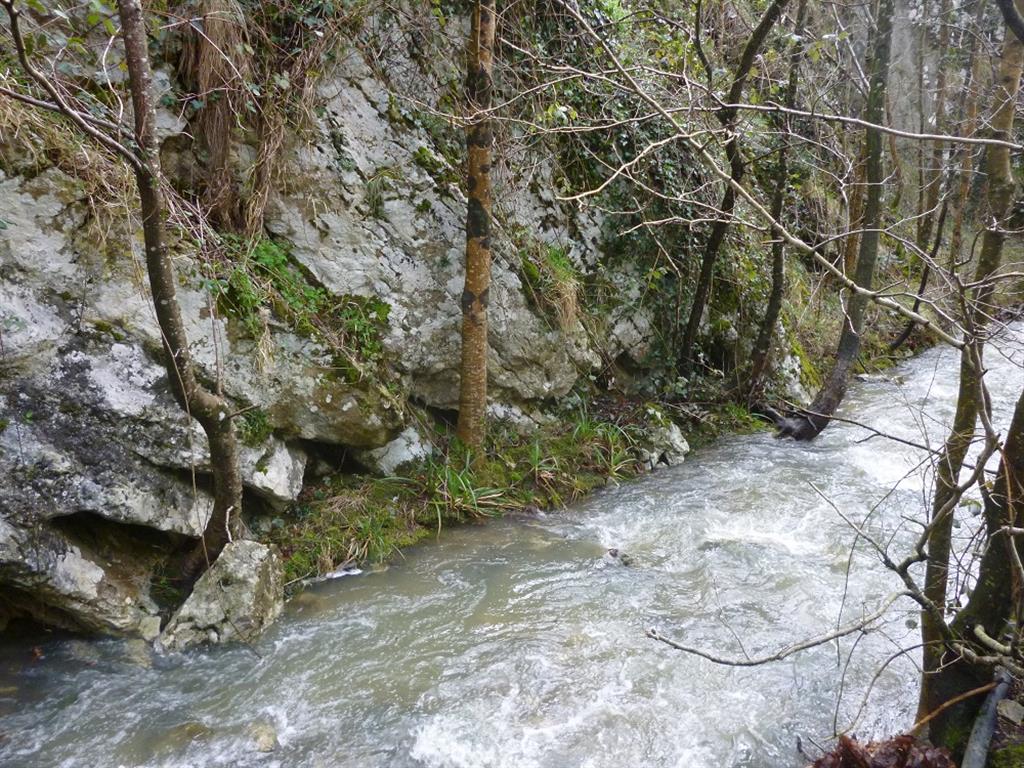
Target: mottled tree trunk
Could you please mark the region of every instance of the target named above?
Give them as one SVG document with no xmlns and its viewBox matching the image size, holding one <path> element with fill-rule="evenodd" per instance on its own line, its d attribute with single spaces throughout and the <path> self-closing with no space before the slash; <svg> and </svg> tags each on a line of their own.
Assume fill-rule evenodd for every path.
<svg viewBox="0 0 1024 768">
<path fill-rule="evenodd" d="M 825 428 L 844 396 L 850 372 L 859 351 L 860 340 L 868 298 L 856 292 L 848 300 L 835 362 L 824 384 L 811 406 L 804 412 L 780 423 L 780 434 L 806 440 L 812 439 Z M 879 247 L 881 220 L 881 196 L 884 179 L 882 133 L 868 128 L 866 140 L 866 191 L 864 211 L 864 231 L 861 237 L 854 280 L 858 286 L 870 289 Z M 869 92 L 865 119 L 872 124 L 882 124 L 884 120 L 886 89 L 889 66 L 893 8 L 894 0 L 880 0 L 873 36 Z"/>
<path fill-rule="evenodd" d="M 781 237 L 775 236 L 772 246 L 772 271 L 769 298 L 752 351 L 751 367 L 746 386 L 748 399 L 758 396 L 770 360 L 771 344 L 784 299 L 785 287 L 785 246 Z M 786 194 L 789 188 L 788 152 L 791 132 L 788 118 L 783 118 L 777 169 L 770 214 L 775 222 L 781 220 Z M 783 104 L 790 109 L 795 108 L 799 73 L 799 65 L 805 49 L 803 39 L 807 0 L 800 0 L 795 21 L 793 50 L 790 57 L 790 69 Z"/>
<path fill-rule="evenodd" d="M 983 404 L 981 386 L 984 334 L 992 308 L 990 304 L 993 288 L 986 280 L 1000 267 L 1004 238 L 1003 221 L 1009 210 L 1014 189 L 1009 148 L 990 146 L 986 150 L 986 168 L 988 187 L 986 221 L 990 222 L 983 234 L 981 249 L 973 280 L 980 284 L 964 303 L 965 346 L 961 356 L 959 387 L 956 414 L 937 466 L 924 590 L 926 598 L 941 609 L 945 608 L 947 588 L 955 491 L 966 454 L 975 436 L 976 423 Z M 1012 135 L 1015 109 L 1024 63 L 1024 46 L 1016 36 L 1007 31 L 1004 41 L 990 125 L 992 137 L 1009 140 Z M 943 654 L 943 629 L 929 613 L 925 612 L 922 621 L 923 661 L 924 677 L 919 704 L 919 714 L 929 713 L 942 703 L 942 692 L 933 687 L 934 672 L 939 668 Z"/>
<path fill-rule="evenodd" d="M 214 508 L 198 546 L 187 558 L 184 568 L 186 579 L 191 580 L 219 555 L 240 520 L 242 487 L 237 445 L 229 405 L 222 397 L 207 390 L 197 379 L 176 294 L 176 276 L 164 236 L 165 207 L 160 185 L 161 175 L 151 68 L 148 57 L 148 35 L 139 0 L 119 0 L 118 5 L 124 43 L 134 118 L 134 137 L 143 165 L 135 171 L 141 207 L 147 270 L 156 315 L 161 332 L 167 372 L 173 392 L 184 409 L 202 425 L 209 442 L 214 484 Z"/>
<path fill-rule="evenodd" d="M 985 547 L 979 568 L 977 581 L 967 603 L 957 614 L 950 628 L 952 635 L 971 643 L 974 639 L 973 627 L 980 626 L 990 637 L 999 638 L 1009 622 L 1021 620 L 1021 587 L 1015 562 L 1024 558 L 1020 539 L 999 531 L 1005 526 L 1020 527 L 1024 508 L 1024 392 L 1018 400 L 1004 445 L 1002 458 L 995 482 L 985 499 Z M 991 667 L 970 664 L 958 654 L 944 650 L 935 657 L 942 665 L 927 672 L 923 677 L 922 704 L 927 690 L 930 711 L 989 681 L 992 675 Z M 979 709 L 981 699 L 972 697 L 948 707 L 928 723 L 928 737 L 935 743 L 946 746 L 955 752 L 960 750 Z"/>
<path fill-rule="evenodd" d="M 703 253 L 700 270 L 686 326 L 680 348 L 679 367 L 681 373 L 687 376 L 692 369 L 695 343 L 700 324 L 711 292 L 715 265 L 730 224 L 735 202 L 735 190 L 731 184 L 726 186 L 718 212 Z M 732 180 L 740 182 L 746 172 L 739 146 L 739 137 L 736 131 L 737 110 L 733 106 L 741 100 L 746 82 L 757 56 L 763 47 L 769 33 L 781 14 L 787 0 L 772 0 L 747 42 L 744 48 L 727 97 L 727 106 L 716 114 L 727 135 L 725 151 L 729 163 Z"/>
<path fill-rule="evenodd" d="M 473 13 L 467 60 L 466 95 L 471 114 L 467 135 L 467 177 L 468 207 L 466 225 L 466 266 L 465 285 L 461 300 L 462 322 L 462 342 L 460 376 L 460 400 L 457 435 L 464 444 L 475 449 L 482 448 L 486 433 L 487 371 L 487 309 L 491 264 L 490 246 L 492 195 L 490 175 L 493 128 L 489 115 L 481 113 L 491 108 L 493 84 L 493 52 L 495 32 L 495 0 L 477 0 Z"/>
<path fill-rule="evenodd" d="M 845 238 L 843 253 L 843 265 L 844 273 L 848 275 L 854 273 L 861 239 L 861 231 L 863 224 L 863 213 L 867 190 L 865 186 L 866 180 L 866 144 L 861 149 L 854 171 L 853 187 L 849 205 L 848 226 L 850 234 Z"/>
</svg>

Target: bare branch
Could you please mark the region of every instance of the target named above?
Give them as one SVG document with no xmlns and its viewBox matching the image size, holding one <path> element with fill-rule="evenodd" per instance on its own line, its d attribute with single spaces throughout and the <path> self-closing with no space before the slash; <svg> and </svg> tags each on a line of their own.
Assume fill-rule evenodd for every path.
<svg viewBox="0 0 1024 768">
<path fill-rule="evenodd" d="M 86 118 L 81 112 L 70 105 L 51 81 L 32 64 L 29 58 L 20 24 L 21 13 L 15 6 L 16 0 L 0 0 L 0 4 L 5 10 L 9 19 L 9 27 L 19 62 L 26 73 L 44 90 L 49 94 L 57 111 L 66 117 L 91 138 L 106 148 L 124 158 L 136 172 L 145 172 L 145 164 L 136 153 L 112 137 L 100 131 L 92 120 Z"/>
<path fill-rule="evenodd" d="M 561 0 L 562 6 L 606 53 L 625 83 L 612 82 L 617 88 L 637 95 L 659 113 L 706 166 L 717 178 L 734 189 L 780 237 L 797 250 L 811 257 L 837 279 L 845 288 L 918 324 L 946 343 L 958 349 L 963 349 L 963 342 L 955 336 L 940 328 L 930 319 L 905 307 L 892 299 L 859 285 L 834 264 L 822 255 L 819 247 L 812 246 L 785 228 L 744 185 L 732 178 L 731 174 L 721 168 L 705 146 L 696 143 L 662 103 L 647 92 L 628 71 L 608 43 L 596 33 L 575 7 L 565 0 Z"/>
<path fill-rule="evenodd" d="M 910 593 L 902 591 L 889 596 L 878 609 L 856 621 L 840 627 L 835 630 L 785 647 L 774 653 L 760 657 L 739 659 L 718 656 L 698 648 L 684 645 L 663 635 L 655 628 L 647 629 L 646 635 L 675 649 L 703 658 L 716 664 L 739 667 L 752 667 L 779 661 L 799 652 L 823 645 L 837 639 L 858 632 L 867 631 L 871 624 L 883 617 L 897 600 L 903 597 L 912 597 Z"/>
</svg>

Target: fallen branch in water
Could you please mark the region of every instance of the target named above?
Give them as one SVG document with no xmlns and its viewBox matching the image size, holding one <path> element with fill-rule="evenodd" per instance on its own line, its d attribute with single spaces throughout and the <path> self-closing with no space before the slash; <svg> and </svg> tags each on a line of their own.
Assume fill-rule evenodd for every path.
<svg viewBox="0 0 1024 768">
<path fill-rule="evenodd" d="M 727 666 L 746 667 L 758 666 L 782 660 L 796 653 L 816 647 L 848 635 L 867 629 L 869 625 L 881 618 L 897 600 L 903 597 L 914 597 L 910 592 L 902 591 L 892 595 L 874 612 L 854 622 L 827 633 L 788 646 L 770 655 L 754 658 L 735 659 L 717 656 L 699 648 L 684 645 L 663 635 L 655 628 L 649 628 L 645 634 L 649 637 L 673 648 L 705 659 L 713 663 Z"/>
</svg>

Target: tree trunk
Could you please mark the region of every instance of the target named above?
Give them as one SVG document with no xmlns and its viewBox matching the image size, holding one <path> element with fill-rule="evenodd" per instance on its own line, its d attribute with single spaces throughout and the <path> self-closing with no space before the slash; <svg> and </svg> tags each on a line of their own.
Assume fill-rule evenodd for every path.
<svg viewBox="0 0 1024 768">
<path fill-rule="evenodd" d="M 481 113 L 491 108 L 493 85 L 493 52 L 495 32 L 495 0 L 477 0 L 473 13 L 467 60 L 466 95 L 472 119 L 467 130 L 467 173 L 468 207 L 466 225 L 466 266 L 465 285 L 461 300 L 462 321 L 462 342 L 460 376 L 460 401 L 457 435 L 464 444 L 478 451 L 483 446 L 486 430 L 487 376 L 487 310 L 491 263 L 490 245 L 492 194 L 490 177 L 493 136 L 492 122 L 489 116 Z"/>
<path fill-rule="evenodd" d="M 758 396 L 770 360 L 771 344 L 784 299 L 785 287 L 785 247 L 782 239 L 776 236 L 772 244 L 772 277 L 768 303 L 752 351 L 752 361 L 746 388 L 748 400 Z M 781 221 L 786 193 L 789 188 L 788 153 L 790 132 L 788 119 L 784 118 L 780 121 L 783 129 L 770 214 L 774 221 Z M 784 100 L 785 106 L 790 109 L 795 108 L 800 63 L 805 47 L 802 41 L 806 15 L 806 0 L 800 0 L 794 27 L 795 40 L 790 58 L 790 69 Z"/>
<path fill-rule="evenodd" d="M 975 13 L 974 25 L 970 35 L 971 40 L 969 74 L 969 80 L 965 87 L 964 100 L 964 124 L 961 132 L 963 136 L 973 136 L 977 128 L 978 105 L 981 82 L 983 57 L 978 54 L 978 42 L 981 36 L 980 31 L 985 7 L 983 3 L 979 3 Z M 949 266 L 951 270 L 956 269 L 962 254 L 962 238 L 963 222 L 969 193 L 972 183 L 975 151 L 973 147 L 965 146 L 960 149 L 962 154 L 958 185 L 953 208 L 953 221 L 950 240 Z"/>
<path fill-rule="evenodd" d="M 919 253 L 924 254 L 928 248 L 938 209 L 945 164 L 945 146 L 937 141 L 933 148 L 930 168 L 921 168 L 922 183 L 920 192 L 916 244 Z M 943 133 L 945 128 L 946 80 L 946 59 L 949 43 L 949 28 L 951 21 L 951 0 L 942 0 L 940 11 L 940 36 L 938 54 L 938 68 L 936 78 L 936 97 L 934 115 L 934 128 L 936 133 Z M 919 310 L 930 274 L 930 262 L 922 257 L 920 284 L 913 307 L 915 314 Z M 909 338 L 915 327 L 914 322 L 908 322 L 900 334 L 889 346 L 890 351 L 895 351 Z M 944 203 L 939 217 L 938 232 L 931 258 L 933 262 L 941 243 L 942 227 L 947 208 Z M 924 120 L 922 108 L 921 132 L 925 133 L 928 127 Z"/>
<path fill-rule="evenodd" d="M 937 467 L 924 591 L 927 598 L 941 609 L 945 607 L 952 533 L 954 494 L 966 454 L 974 438 L 977 419 L 983 405 L 981 387 L 984 334 L 992 308 L 989 304 L 993 290 L 992 284 L 985 282 L 1000 266 L 1005 235 L 1002 224 L 1011 204 L 1014 187 L 1009 148 L 989 146 L 986 150 L 986 171 L 988 179 L 987 218 L 989 224 L 984 233 L 974 281 L 980 284 L 964 303 L 965 346 L 961 356 L 960 377 L 956 414 Z M 991 136 L 1007 140 L 1012 134 L 1015 109 L 1024 61 L 1024 46 L 1016 36 L 1007 32 L 1004 41 L 991 121 Z M 943 628 L 925 612 L 922 619 L 923 665 L 924 675 L 918 711 L 923 714 L 934 710 L 941 702 L 941 693 L 931 682 L 943 656 Z"/>
<path fill-rule="evenodd" d="M 1024 392 L 1016 404 L 995 483 L 985 499 L 985 548 L 979 568 L 977 581 L 966 605 L 957 614 L 951 625 L 952 635 L 972 644 L 974 627 L 981 626 L 990 637 L 999 638 L 1009 622 L 1019 620 L 1021 613 L 1021 586 L 1014 563 L 1024 556 L 1024 550 L 1019 539 L 999 532 L 1003 526 L 1019 526 L 1024 510 Z M 967 663 L 959 654 L 944 650 L 935 655 L 941 666 L 925 672 L 922 679 L 922 706 L 927 689 L 929 710 L 933 711 L 946 702 L 989 681 L 992 675 L 991 667 Z M 982 701 L 973 696 L 947 708 L 929 722 L 927 735 L 934 743 L 946 746 L 955 753 L 961 750 Z"/>
<path fill-rule="evenodd" d="M 938 209 L 944 165 L 945 147 L 942 142 L 934 142 L 930 168 L 923 169 L 924 181 L 922 192 L 922 208 L 919 221 L 916 240 L 918 248 L 923 252 L 928 248 Z M 938 60 L 934 117 L 934 132 L 942 134 L 946 123 L 945 119 L 947 54 L 949 45 L 949 29 L 952 22 L 950 0 L 942 0 L 940 8 L 940 38 L 937 56 Z"/>
<path fill-rule="evenodd" d="M 189 415 L 199 421 L 208 437 L 214 481 L 214 509 L 199 543 L 186 559 L 184 574 L 186 580 L 192 581 L 207 564 L 216 558 L 238 526 L 241 511 L 242 487 L 237 445 L 229 405 L 222 397 L 207 390 L 197 379 L 176 294 L 176 276 L 164 236 L 165 207 L 160 186 L 161 173 L 151 70 L 148 55 L 148 35 L 139 0 L 119 0 L 118 7 L 123 34 L 134 119 L 134 139 L 143 160 L 142 167 L 135 172 L 141 207 L 147 270 L 156 315 L 161 332 L 168 378 L 176 398 Z"/>
<path fill-rule="evenodd" d="M 843 254 L 843 265 L 844 273 L 848 275 L 855 272 L 857 255 L 860 245 L 864 206 L 867 192 L 866 185 L 866 143 L 862 149 L 854 170 L 854 178 L 852 194 L 849 206 L 848 227 L 850 234 L 845 238 Z"/>
<path fill-rule="evenodd" d="M 735 192 L 732 185 L 727 185 L 718 212 L 705 247 L 688 319 L 681 344 L 679 359 L 679 370 L 685 377 L 692 369 L 695 343 L 700 324 L 710 295 L 716 261 L 727 233 L 735 203 Z M 736 131 L 737 110 L 732 105 L 739 103 L 748 77 L 758 54 L 763 47 L 769 33 L 781 14 L 787 0 L 772 0 L 747 42 L 745 46 L 727 97 L 729 103 L 716 114 L 728 137 L 725 146 L 725 152 L 729 163 L 732 180 L 740 182 L 746 172 L 739 146 L 739 137 Z"/>
<path fill-rule="evenodd" d="M 806 440 L 814 439 L 825 427 L 844 397 L 850 371 L 857 357 L 868 298 L 857 292 L 849 298 L 835 362 L 823 386 L 809 409 L 778 424 L 780 435 Z M 870 289 L 879 247 L 881 220 L 881 196 L 884 180 L 882 133 L 868 128 L 866 138 L 866 189 L 864 213 L 864 231 L 861 237 L 854 279 L 858 286 Z M 875 29 L 874 29 L 866 119 L 869 123 L 882 124 L 884 119 L 886 88 L 889 64 L 894 0 L 880 0 Z"/>
<path fill-rule="evenodd" d="M 928 258 L 924 263 L 918 287 L 912 309 L 913 313 L 918 313 L 926 291 L 931 270 L 931 265 L 936 259 L 940 250 L 945 226 L 945 222 L 948 210 L 948 200 L 944 200 L 941 206 L 935 236 L 935 240 Z M 908 321 L 900 335 L 889 345 L 889 351 L 893 352 L 900 348 L 907 340 L 917 326 L 916 322 Z"/>
</svg>

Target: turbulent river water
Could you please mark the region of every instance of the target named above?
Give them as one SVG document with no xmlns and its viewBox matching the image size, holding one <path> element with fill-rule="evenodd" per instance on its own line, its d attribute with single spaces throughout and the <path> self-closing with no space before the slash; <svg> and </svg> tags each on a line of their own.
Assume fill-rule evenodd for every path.
<svg viewBox="0 0 1024 768">
<path fill-rule="evenodd" d="M 142 643 L 57 639 L 41 644 L 43 658 L 35 659 L 30 645 L 11 641 L 0 647 L 0 765 L 13 766 L 246 766 L 332 768 L 414 767 L 797 766 L 797 737 L 811 756 L 839 728 L 865 736 L 897 731 L 910 724 L 917 691 L 917 651 L 899 654 L 917 641 L 917 611 L 904 599 L 868 634 L 859 633 L 769 665 L 749 668 L 716 665 L 644 637 L 648 627 L 709 652 L 737 658 L 767 653 L 867 614 L 901 586 L 842 518 L 861 523 L 899 554 L 904 553 L 924 508 L 929 471 L 925 452 L 836 422 L 812 445 L 778 441 L 769 434 L 732 437 L 691 456 L 685 464 L 597 494 L 583 503 L 533 519 L 497 521 L 448 531 L 383 570 L 317 584 L 289 603 L 281 621 L 254 645 L 170 657 L 153 656 Z M 956 356 L 932 349 L 880 380 L 854 383 L 841 414 L 918 443 L 939 444 L 955 397 Z M 1023 383 L 1024 356 L 1015 345 L 1004 344 L 987 357 L 998 424 L 1005 424 Z M 969 505 L 959 512 L 958 534 L 966 537 L 977 519 Z M 629 568 L 604 554 L 612 546 L 630 554 Z M 273 739 L 273 751 L 257 752 L 256 741 Z"/>
</svg>

